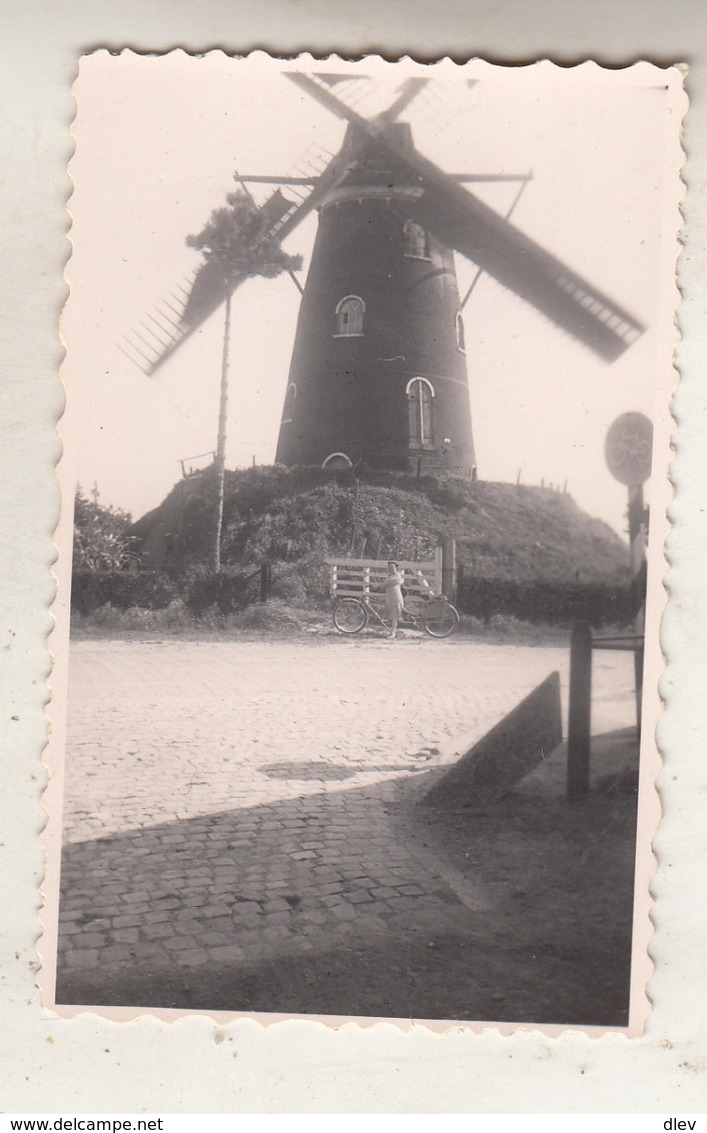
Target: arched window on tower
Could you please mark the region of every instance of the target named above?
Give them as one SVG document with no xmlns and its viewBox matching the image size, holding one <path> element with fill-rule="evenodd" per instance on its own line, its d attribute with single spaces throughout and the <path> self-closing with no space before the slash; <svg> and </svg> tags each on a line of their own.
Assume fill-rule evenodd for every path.
<svg viewBox="0 0 707 1133">
<path fill-rule="evenodd" d="M 358 296 L 350 295 L 342 299 L 336 307 L 336 324 L 335 337 L 341 337 L 362 336 L 365 308 L 365 302 Z"/>
<path fill-rule="evenodd" d="M 297 394 L 297 388 L 295 383 L 290 383 L 287 387 L 284 404 L 281 424 L 291 423 L 292 421 Z"/>
<path fill-rule="evenodd" d="M 434 387 L 426 378 L 414 378 L 407 384 L 406 391 L 408 399 L 409 442 L 410 448 L 419 449 L 430 449 L 434 447 L 433 410 Z"/>
<path fill-rule="evenodd" d="M 461 312 L 458 312 L 456 316 L 456 327 L 457 347 L 460 352 L 466 353 L 465 342 L 465 331 L 463 319 Z"/>
<path fill-rule="evenodd" d="M 403 230 L 405 238 L 405 255 L 414 258 L 425 259 L 429 259 L 429 244 L 427 232 L 420 224 L 412 220 L 408 220 L 405 224 Z"/>
</svg>

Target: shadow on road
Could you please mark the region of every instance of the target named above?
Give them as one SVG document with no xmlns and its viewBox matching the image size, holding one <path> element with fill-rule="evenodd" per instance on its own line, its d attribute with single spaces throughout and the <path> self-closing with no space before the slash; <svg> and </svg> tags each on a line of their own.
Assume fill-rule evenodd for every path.
<svg viewBox="0 0 707 1133">
<path fill-rule="evenodd" d="M 561 751 L 483 815 L 418 808 L 416 800 L 439 776 L 438 769 L 374 785 L 333 789 L 266 806 L 235 808 L 64 847 L 62 863 L 61 944 L 56 1002 L 232 1011 L 620 1026 L 627 1024 L 637 798 L 628 772 L 636 763 L 628 732 L 596 742 L 597 789 L 581 804 L 570 806 L 563 799 Z M 341 766 L 317 764 L 317 778 L 336 778 Z M 267 775 L 284 772 L 283 764 L 264 769 Z"/>
</svg>

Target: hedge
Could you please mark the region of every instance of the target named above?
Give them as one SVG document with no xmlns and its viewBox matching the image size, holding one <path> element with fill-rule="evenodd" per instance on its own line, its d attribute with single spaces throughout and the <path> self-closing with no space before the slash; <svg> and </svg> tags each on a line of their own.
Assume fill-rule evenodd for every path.
<svg viewBox="0 0 707 1133">
<path fill-rule="evenodd" d="M 82 614 L 89 614 L 101 607 L 109 604 L 115 608 L 123 610 L 135 607 L 157 610 L 166 608 L 177 596 L 177 591 L 173 583 L 162 573 L 150 571 L 102 571 L 74 570 L 72 577 L 71 608 Z"/>
<path fill-rule="evenodd" d="M 260 585 L 260 570 L 231 568 L 227 567 L 218 572 L 205 568 L 194 568 L 182 590 L 185 603 L 191 613 L 198 616 L 214 608 L 224 615 L 244 608 L 258 597 Z"/>
<path fill-rule="evenodd" d="M 480 618 L 487 622 L 495 615 L 511 616 L 535 624 L 568 625 L 577 620 L 586 620 L 595 628 L 611 625 L 628 625 L 633 620 L 629 587 L 623 588 L 601 583 L 573 583 L 477 578 L 463 578 L 458 585 L 457 604 L 460 612 Z"/>
</svg>

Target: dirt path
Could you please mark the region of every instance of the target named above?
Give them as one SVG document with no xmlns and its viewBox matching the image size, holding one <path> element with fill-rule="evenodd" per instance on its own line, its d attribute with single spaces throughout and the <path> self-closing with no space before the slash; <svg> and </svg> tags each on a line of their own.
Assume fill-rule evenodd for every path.
<svg viewBox="0 0 707 1133">
<path fill-rule="evenodd" d="M 273 642 L 78 643 L 72 652 L 58 1000 L 69 1003 L 144 1004 L 213 1010 L 620 1024 L 625 1020 L 634 797 L 631 793 L 594 794 L 579 815 L 562 801 L 560 757 L 470 826 L 465 814 L 423 814 L 414 802 L 459 734 L 480 736 L 554 668 L 566 685 L 567 650 L 478 644 L 459 638 L 439 643 L 411 636 L 394 644 L 376 639 Z M 596 732 L 631 723 L 631 664 L 621 655 L 609 655 L 596 666 Z M 598 914 L 605 927 L 595 959 L 605 970 L 601 993 L 587 964 L 587 933 Z M 626 757 L 624 742 L 605 756 L 607 775 Z M 622 880 L 608 891 L 601 874 L 608 866 Z"/>
</svg>

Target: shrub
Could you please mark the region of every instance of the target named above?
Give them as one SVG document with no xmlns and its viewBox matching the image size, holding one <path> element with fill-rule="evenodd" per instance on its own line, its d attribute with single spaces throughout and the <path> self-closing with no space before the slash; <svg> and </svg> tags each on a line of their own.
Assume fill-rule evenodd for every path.
<svg viewBox="0 0 707 1133">
<path fill-rule="evenodd" d="M 347 493 L 334 484 L 314 488 L 297 496 L 286 495 L 275 501 L 265 513 L 253 516 L 246 525 L 246 537 L 243 548 L 243 556 L 246 561 L 256 562 L 266 558 L 277 561 L 290 561 L 298 559 L 317 549 L 324 556 L 330 545 L 344 544 L 351 530 L 350 506 Z"/>
<path fill-rule="evenodd" d="M 79 569 L 73 571 L 72 580 L 71 608 L 84 615 L 108 605 L 115 609 L 124 610 L 135 608 L 154 610 L 166 608 L 177 596 L 174 584 L 163 574 L 150 571 L 102 571 Z"/>
<path fill-rule="evenodd" d="M 274 566 L 272 571 L 271 598 L 276 599 L 281 599 L 289 603 L 296 605 L 305 603 L 307 596 L 304 582 L 297 566 L 291 564 Z"/>
<path fill-rule="evenodd" d="M 86 499 L 79 486 L 75 494 L 74 517 L 73 561 L 78 570 L 93 571 L 119 571 L 136 560 L 129 532 L 131 518 L 128 512 Z"/>
<path fill-rule="evenodd" d="M 184 601 L 187 608 L 194 615 L 201 616 L 211 609 L 223 614 L 228 614 L 246 607 L 259 585 L 258 578 L 259 572 L 245 569 L 225 568 L 218 573 L 207 567 L 200 567 L 193 570 L 188 577 L 184 589 Z"/>
<path fill-rule="evenodd" d="M 423 481 L 428 498 L 441 507 L 453 513 L 457 512 L 470 505 L 473 501 L 473 488 L 469 481 L 450 475 L 445 475 L 438 477 L 428 477 Z"/>
</svg>

